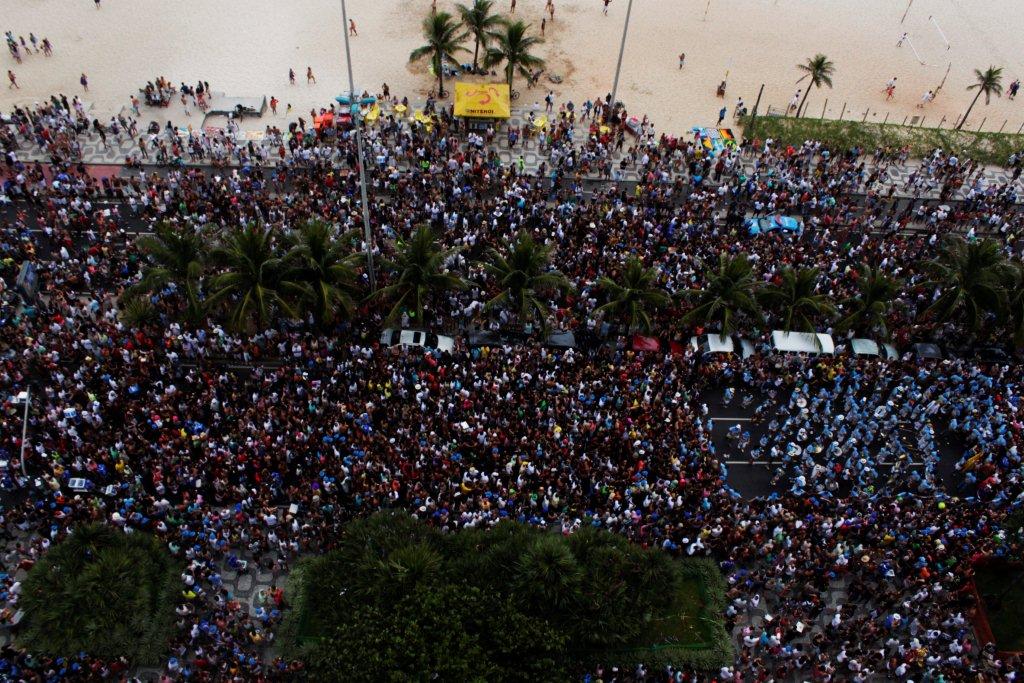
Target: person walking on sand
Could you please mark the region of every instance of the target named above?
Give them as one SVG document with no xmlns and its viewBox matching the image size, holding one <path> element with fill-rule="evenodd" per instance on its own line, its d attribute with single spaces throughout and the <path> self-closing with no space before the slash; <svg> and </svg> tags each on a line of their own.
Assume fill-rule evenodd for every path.
<svg viewBox="0 0 1024 683">
<path fill-rule="evenodd" d="M 307 80 L 307 84 L 311 83 L 316 84 L 316 79 L 314 75 L 310 66 L 307 66 L 307 71 L 306 76 Z"/>
<path fill-rule="evenodd" d="M 678 68 L 681 70 L 683 67 L 685 62 L 685 58 L 686 58 L 685 52 L 683 52 L 679 54 L 678 61 Z"/>
<path fill-rule="evenodd" d="M 540 27 L 540 31 L 543 38 L 545 34 L 546 20 L 547 19 L 542 17 L 542 21 Z"/>
<path fill-rule="evenodd" d="M 279 102 L 276 98 L 272 95 L 269 102 L 273 115 L 277 115 L 277 106 Z"/>
<path fill-rule="evenodd" d="M 101 0 L 94 0 L 95 5 L 97 10 L 99 10 L 101 7 Z"/>
<path fill-rule="evenodd" d="M 16 89 L 21 89 L 17 82 L 17 78 L 13 71 L 9 70 L 7 73 L 10 84 L 9 85 L 9 89 L 15 88 Z"/>
<path fill-rule="evenodd" d="M 289 68 L 288 77 L 289 81 L 291 85 L 294 85 L 296 80 L 296 75 L 293 69 Z"/>
<path fill-rule="evenodd" d="M 358 36 L 356 25 L 353 19 L 349 19 L 349 36 Z"/>
<path fill-rule="evenodd" d="M 886 95 L 887 93 L 886 101 L 893 99 L 897 79 L 895 76 L 887 82 L 885 89 Z"/>
<path fill-rule="evenodd" d="M 901 47 L 904 41 L 908 38 L 908 34 L 907 32 L 903 32 L 898 41 L 896 45 L 897 48 Z"/>
<path fill-rule="evenodd" d="M 1016 79 L 1009 85 L 1009 93 L 1008 97 L 1010 100 L 1014 100 L 1020 88 L 1020 79 Z"/>
<path fill-rule="evenodd" d="M 604 16 L 608 16 L 608 8 L 611 0 L 603 0 L 603 12 Z"/>
<path fill-rule="evenodd" d="M 42 41 L 42 47 L 44 56 L 49 57 L 52 55 L 52 45 L 48 39 L 48 38 L 44 37 Z"/>
<path fill-rule="evenodd" d="M 797 109 L 799 105 L 800 99 L 802 93 L 802 89 L 798 89 L 793 96 L 789 102 L 787 110 L 787 114 Z"/>
<path fill-rule="evenodd" d="M 516 0 L 511 0 L 510 13 L 513 14 L 515 13 L 516 5 Z"/>
<path fill-rule="evenodd" d="M 925 105 L 931 102 L 934 98 L 934 93 L 932 90 L 928 90 L 922 97 L 917 107 L 923 109 Z"/>
<path fill-rule="evenodd" d="M 718 115 L 718 119 L 716 125 L 716 127 L 720 125 L 725 118 L 727 113 L 727 107 L 723 106 L 720 110 Z"/>
<path fill-rule="evenodd" d="M 87 75 L 83 72 L 80 77 L 80 83 L 85 91 L 88 92 L 88 80 Z"/>
</svg>

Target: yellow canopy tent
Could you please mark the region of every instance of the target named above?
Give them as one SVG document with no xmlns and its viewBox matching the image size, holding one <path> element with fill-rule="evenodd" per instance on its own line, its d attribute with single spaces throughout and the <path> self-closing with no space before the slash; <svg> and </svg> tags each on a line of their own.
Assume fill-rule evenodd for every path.
<svg viewBox="0 0 1024 683">
<path fill-rule="evenodd" d="M 454 114 L 457 116 L 475 118 L 497 118 L 506 119 L 510 117 L 511 111 L 509 87 L 506 83 L 490 84 L 460 83 L 458 81 L 455 85 L 455 95 Z"/>
</svg>

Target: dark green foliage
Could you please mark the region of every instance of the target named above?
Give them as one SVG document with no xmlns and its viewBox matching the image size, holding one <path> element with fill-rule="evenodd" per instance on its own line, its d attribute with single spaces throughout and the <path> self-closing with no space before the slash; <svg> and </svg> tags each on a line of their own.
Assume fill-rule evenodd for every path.
<svg viewBox="0 0 1024 683">
<path fill-rule="evenodd" d="M 645 549 L 609 532 L 586 528 L 568 537 L 513 522 L 503 522 L 493 529 L 443 534 L 405 514 L 392 511 L 350 523 L 334 551 L 301 565 L 290 587 L 295 607 L 282 630 L 282 641 L 292 654 L 305 659 L 314 678 L 327 677 L 349 680 L 498 680 L 565 681 L 590 663 L 606 657 L 633 664 L 659 657 L 679 665 L 719 666 L 732 656 L 720 619 L 723 583 L 713 562 L 677 561 L 658 549 Z"/>
<path fill-rule="evenodd" d="M 83 651 L 108 661 L 122 656 L 137 664 L 156 663 L 165 651 L 172 630 L 178 565 L 157 538 L 143 533 L 126 534 L 110 526 L 95 524 L 77 528 L 65 541 L 54 546 L 33 566 L 24 582 L 20 604 L 27 614 L 17 644 L 35 653 L 57 656 L 70 656 Z"/>
</svg>

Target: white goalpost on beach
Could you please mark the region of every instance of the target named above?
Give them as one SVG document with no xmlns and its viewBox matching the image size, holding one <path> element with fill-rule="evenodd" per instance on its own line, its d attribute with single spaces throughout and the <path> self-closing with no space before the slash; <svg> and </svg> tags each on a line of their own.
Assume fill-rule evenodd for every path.
<svg viewBox="0 0 1024 683">
<path fill-rule="evenodd" d="M 951 46 L 946 36 L 941 28 L 935 19 L 933 15 L 928 18 L 933 24 L 939 33 L 942 39 L 946 46 L 946 49 L 949 50 Z"/>
</svg>

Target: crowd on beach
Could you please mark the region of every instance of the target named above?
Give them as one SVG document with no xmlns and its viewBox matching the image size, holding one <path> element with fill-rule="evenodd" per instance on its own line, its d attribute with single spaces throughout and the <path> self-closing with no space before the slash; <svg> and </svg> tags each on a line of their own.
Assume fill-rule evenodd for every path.
<svg viewBox="0 0 1024 683">
<path fill-rule="evenodd" d="M 262 223 L 278 237 L 314 216 L 336 225 L 340 234 L 360 226 L 356 146 L 349 130 L 315 123 L 328 107 L 243 145 L 228 134 L 161 126 L 141 134 L 134 120 L 90 121 L 74 101 L 58 97 L 14 112 L 0 130 L 3 275 L 0 384 L 6 397 L 32 387 L 26 481 L 17 482 L 21 407 L 5 404 L 3 456 L 9 463 L 0 531 L 9 541 L 0 593 L 8 619 L 17 611 L 17 575 L 78 523 L 97 520 L 158 535 L 186 564 L 166 680 L 279 680 L 302 676 L 301 663 L 266 657 L 284 606 L 283 578 L 298 556 L 328 550 L 346 520 L 384 508 L 402 508 L 448 531 L 516 519 L 568 533 L 583 525 L 600 526 L 679 555 L 712 555 L 729 583 L 727 626 L 739 629 L 735 662 L 716 673 L 601 669 L 590 680 L 842 681 L 1012 679 L 1021 663 L 973 637 L 972 563 L 983 557 L 1020 557 L 1022 535 L 1004 530 L 1003 519 L 1024 502 L 1021 472 L 1020 367 L 1017 363 L 755 354 L 750 357 L 638 352 L 602 337 L 600 276 L 617 276 L 630 255 L 656 269 L 659 285 L 670 292 L 701 288 L 720 253 L 748 253 L 761 280 L 773 283 L 787 264 L 821 268 L 821 289 L 840 302 L 854 293 L 862 264 L 874 265 L 906 282 L 888 322 L 898 348 L 935 337 L 955 343 L 967 336 L 955 325 L 923 327 L 920 313 L 935 299 L 921 267 L 948 233 L 996 235 L 1007 255 L 1020 255 L 1019 157 L 1007 159 L 1014 181 L 991 185 L 976 162 L 939 149 L 898 188 L 886 171 L 907 164 L 906 149 L 831 149 L 810 140 L 798 149 L 749 139 L 713 158 L 690 136 L 670 137 L 644 118 L 631 131 L 626 111 L 606 112 L 607 97 L 531 112 L 521 130 L 468 130 L 440 103 L 428 102 L 423 121 L 410 123 L 393 109 L 409 102 L 388 97 L 378 124 L 366 127 L 367 171 L 377 256 L 390 256 L 396 240 L 427 223 L 445 246 L 463 248 L 449 263 L 475 284 L 429 301 L 427 315 L 436 331 L 509 327 L 508 318 L 482 310 L 494 283 L 474 259 L 524 229 L 553 248 L 553 263 L 574 285 L 570 293 L 552 296 L 552 327 L 577 331 L 578 349 L 551 349 L 530 341 L 470 349 L 460 337 L 452 354 L 384 347 L 377 340 L 388 308 L 372 301 L 327 334 L 296 320 L 248 333 L 178 321 L 174 287 L 152 295 L 163 321 L 135 329 L 120 320 L 116 303 L 147 265 L 131 234 L 163 220 L 185 231 Z M 732 432 L 726 450 L 769 464 L 778 492 L 746 500 L 730 484 L 730 456 L 712 436 L 716 400 L 747 403 L 769 430 L 760 442 Z M 37 657 L 8 646 L 0 655 L 0 677 L 18 681 L 119 679 L 129 663 Z M 136 139 L 140 163 L 165 163 L 97 181 L 75 154 L 85 135 Z M 224 588 L 223 572 L 273 573 L 275 585 L 252 611 Z M 802 216 L 806 234 L 747 236 L 743 217 L 777 213 Z M 43 297 L 31 308 L 20 307 L 12 280 L 25 260 L 35 264 Z M 696 330 L 673 307 L 654 317 L 659 335 L 686 340 Z M 940 437 L 962 451 L 953 482 L 939 477 Z M 543 155 L 539 170 L 528 173 L 520 151 L 525 144 Z M 901 205 L 896 192 L 912 189 L 938 194 Z M 48 164 L 21 161 L 29 147 L 47 152 Z M 830 587 L 842 583 L 849 597 L 830 605 Z M 87 479 L 88 491 L 70 491 L 70 478 Z M 186 156 L 218 168 L 172 163 Z M 749 331 L 762 351 L 763 331 Z"/>
</svg>

